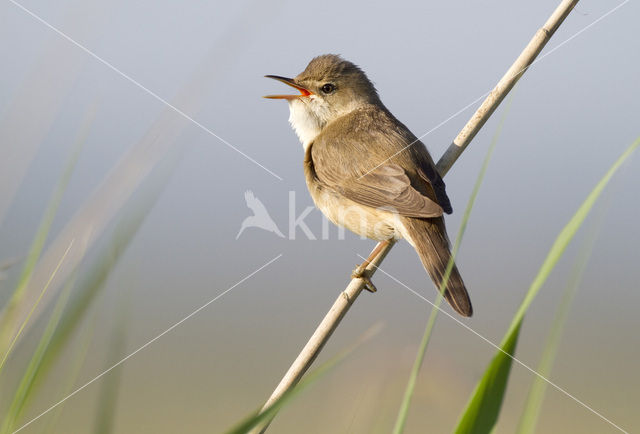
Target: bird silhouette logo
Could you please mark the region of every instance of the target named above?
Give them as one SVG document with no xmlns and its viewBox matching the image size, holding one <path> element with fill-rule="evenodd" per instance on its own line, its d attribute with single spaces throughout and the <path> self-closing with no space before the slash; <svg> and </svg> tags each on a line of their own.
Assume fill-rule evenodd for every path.
<svg viewBox="0 0 640 434">
<path fill-rule="evenodd" d="M 245 193 L 245 198 L 247 206 L 253 213 L 253 215 L 249 216 L 243 220 L 240 230 L 236 237 L 236 241 L 240 236 L 241 234 L 246 228 L 255 227 L 274 233 L 283 239 L 284 236 L 279 229 L 273 219 L 272 219 L 263 203 L 255 196 L 251 190 L 247 190 Z"/>
</svg>

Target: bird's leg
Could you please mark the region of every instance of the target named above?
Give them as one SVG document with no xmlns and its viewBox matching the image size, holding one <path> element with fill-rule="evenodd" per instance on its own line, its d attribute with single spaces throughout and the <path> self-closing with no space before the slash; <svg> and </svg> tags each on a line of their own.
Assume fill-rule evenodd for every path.
<svg viewBox="0 0 640 434">
<path fill-rule="evenodd" d="M 390 240 L 385 240 L 379 242 L 366 260 L 361 264 L 354 270 L 354 274 L 359 277 L 363 274 L 365 270 L 384 248 L 389 244 Z"/>
<path fill-rule="evenodd" d="M 351 275 L 352 278 L 360 278 L 364 280 L 365 284 L 364 288 L 368 291 L 373 293 L 377 291 L 377 289 L 371 280 L 368 272 L 366 269 L 370 264 L 378 255 L 389 243 L 389 239 L 378 243 L 367 259 L 362 263 L 354 269 Z"/>
</svg>

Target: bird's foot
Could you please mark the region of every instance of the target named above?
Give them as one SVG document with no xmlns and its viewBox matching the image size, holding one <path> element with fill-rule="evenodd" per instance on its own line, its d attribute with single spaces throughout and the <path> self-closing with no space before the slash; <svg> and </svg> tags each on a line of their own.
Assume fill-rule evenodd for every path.
<svg viewBox="0 0 640 434">
<path fill-rule="evenodd" d="M 377 289 L 371 280 L 369 275 L 369 271 L 363 266 L 365 264 L 361 264 L 355 268 L 350 277 L 354 279 L 358 278 L 364 280 L 364 289 L 372 293 L 377 292 Z"/>
</svg>

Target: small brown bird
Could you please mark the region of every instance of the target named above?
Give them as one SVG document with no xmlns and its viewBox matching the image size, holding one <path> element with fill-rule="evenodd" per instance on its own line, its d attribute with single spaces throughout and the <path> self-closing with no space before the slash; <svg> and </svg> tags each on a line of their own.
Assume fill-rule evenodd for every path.
<svg viewBox="0 0 640 434">
<path fill-rule="evenodd" d="M 265 98 L 284 99 L 288 101 L 290 109 L 289 121 L 305 149 L 304 169 L 307 185 L 315 204 L 329 220 L 360 235 L 379 241 L 404 238 L 415 248 L 425 268 L 439 289 L 451 254 L 443 214 L 453 212 L 443 182 L 426 147 L 383 105 L 373 84 L 358 66 L 335 55 L 328 54 L 314 58 L 302 73 L 293 79 L 270 75 L 266 76 L 281 81 L 299 90 L 300 95 L 270 95 Z M 458 313 L 465 316 L 472 316 L 472 306 L 462 278 L 454 264 L 444 292 L 445 298 Z M 376 289 L 359 267 L 354 273 L 368 281 L 370 291 Z"/>
</svg>

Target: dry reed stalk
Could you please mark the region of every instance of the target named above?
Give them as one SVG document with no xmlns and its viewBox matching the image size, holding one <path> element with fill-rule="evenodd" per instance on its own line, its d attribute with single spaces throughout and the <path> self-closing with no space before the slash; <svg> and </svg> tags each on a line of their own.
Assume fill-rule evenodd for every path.
<svg viewBox="0 0 640 434">
<path fill-rule="evenodd" d="M 539 29 L 516 60 L 462 129 L 437 164 L 437 168 L 442 176 L 446 174 L 505 97 L 532 63 L 561 24 L 578 2 L 578 0 L 564 0 L 554 11 L 542 28 Z M 261 410 L 263 412 L 283 395 L 288 390 L 295 386 L 314 361 L 355 300 L 365 287 L 365 281 L 361 278 L 354 278 L 340 295 L 295 360 Z M 373 274 L 393 246 L 392 242 L 383 247 L 377 256 L 366 268 L 369 276 Z M 264 433 L 272 420 L 269 420 L 253 430 L 252 433 Z"/>
</svg>

